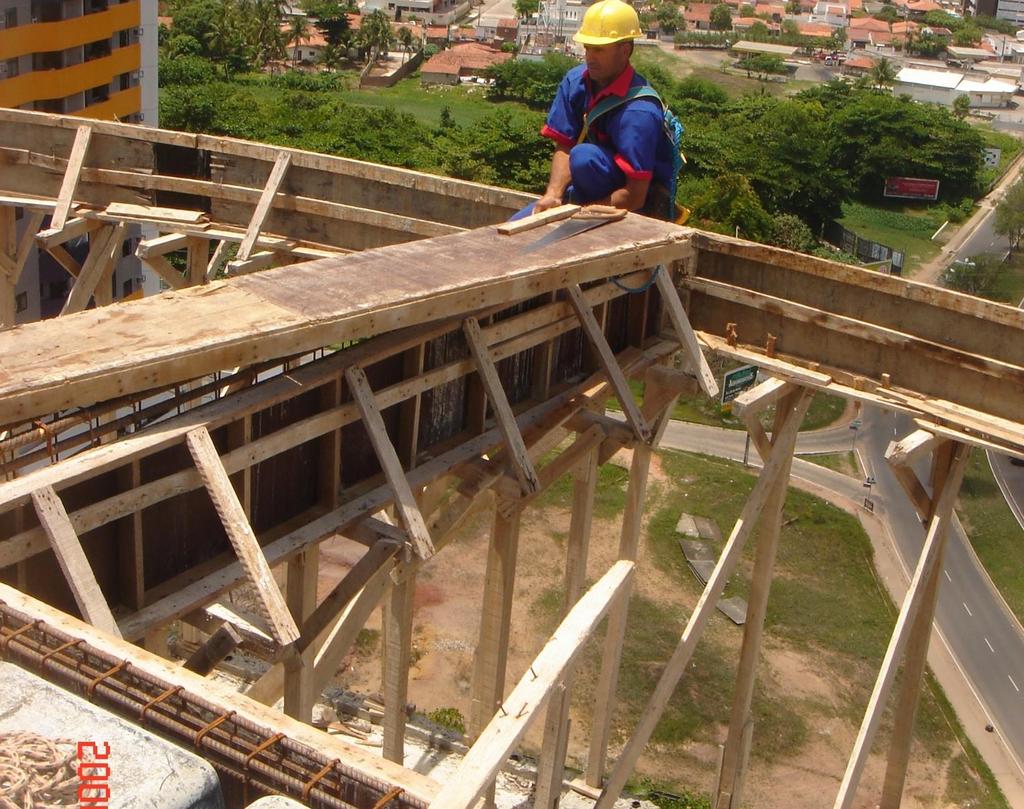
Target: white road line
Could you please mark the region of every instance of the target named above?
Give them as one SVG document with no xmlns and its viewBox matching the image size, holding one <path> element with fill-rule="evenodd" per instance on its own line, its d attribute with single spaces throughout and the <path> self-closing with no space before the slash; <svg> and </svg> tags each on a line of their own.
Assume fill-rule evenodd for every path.
<svg viewBox="0 0 1024 809">
<path fill-rule="evenodd" d="M 952 582 L 952 580 L 949 574 L 947 569 L 944 569 L 944 573 L 948 581 Z"/>
<path fill-rule="evenodd" d="M 994 653 L 994 649 L 989 641 L 986 636 L 986 638 L 984 638 L 984 641 L 988 648 L 989 648 L 990 652 Z"/>
<path fill-rule="evenodd" d="M 962 602 L 963 605 L 965 610 L 969 616 L 973 617 L 973 614 L 969 608 L 966 604 L 966 602 Z"/>
<path fill-rule="evenodd" d="M 1011 675 L 1007 674 L 1008 678 L 1015 689 L 1019 694 L 1020 690 L 1020 689 L 1017 684 L 1013 679 Z"/>
</svg>

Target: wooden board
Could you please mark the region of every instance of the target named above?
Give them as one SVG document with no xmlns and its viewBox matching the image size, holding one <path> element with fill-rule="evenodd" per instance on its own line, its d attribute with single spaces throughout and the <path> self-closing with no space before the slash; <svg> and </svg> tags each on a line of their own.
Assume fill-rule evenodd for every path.
<svg viewBox="0 0 1024 809">
<path fill-rule="evenodd" d="M 631 216 L 525 256 L 518 251 L 536 232 L 502 237 L 489 228 L 292 266 L 82 313 L 56 321 L 34 323 L 0 334 L 0 355 L 6 358 L 0 377 L 0 424 L 25 420 L 38 415 L 196 377 L 224 368 L 241 366 L 454 315 L 467 314 L 487 306 L 514 301 L 564 287 L 568 281 L 582 282 L 672 260 L 684 249 L 685 230 L 640 216 Z M 79 337 L 89 332 L 88 345 Z"/>
</svg>

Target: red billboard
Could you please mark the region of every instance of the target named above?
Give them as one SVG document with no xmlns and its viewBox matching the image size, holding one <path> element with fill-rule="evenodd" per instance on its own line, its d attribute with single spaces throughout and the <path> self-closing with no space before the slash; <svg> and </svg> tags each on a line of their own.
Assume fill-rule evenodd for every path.
<svg viewBox="0 0 1024 809">
<path fill-rule="evenodd" d="M 939 181 L 919 178 L 899 177 L 890 177 L 885 180 L 884 197 L 914 199 L 937 200 L 939 187 Z"/>
</svg>

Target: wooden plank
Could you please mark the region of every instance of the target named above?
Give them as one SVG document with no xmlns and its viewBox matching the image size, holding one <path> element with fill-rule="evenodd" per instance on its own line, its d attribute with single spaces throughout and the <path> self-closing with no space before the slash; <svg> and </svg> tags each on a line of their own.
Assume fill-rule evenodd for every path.
<svg viewBox="0 0 1024 809">
<path fill-rule="evenodd" d="M 946 365 L 964 368 L 989 375 L 1011 379 L 1024 385 L 1024 369 L 1019 365 L 944 345 L 887 327 L 826 311 L 763 293 L 705 279 L 688 279 L 684 282 L 688 288 L 708 295 L 784 316 L 797 322 L 810 324 L 857 337 L 888 350 L 913 352 Z"/>
<path fill-rule="evenodd" d="M 381 539 L 372 545 L 360 559 L 316 607 L 309 617 L 304 619 L 301 635 L 296 642 L 296 647 L 301 653 L 311 647 L 324 630 L 332 624 L 343 609 L 366 585 L 369 580 L 402 549 L 400 543 L 385 539 Z"/>
<path fill-rule="evenodd" d="M 92 126 L 83 125 L 78 127 L 58 196 L 57 204 L 51 219 L 50 230 L 60 230 L 64 228 L 71 210 L 78 185 L 85 157 L 90 141 L 92 133 Z"/>
<path fill-rule="evenodd" d="M 223 239 L 218 242 L 204 274 L 207 282 L 214 280 L 219 272 L 225 264 L 225 258 L 230 241 Z"/>
<path fill-rule="evenodd" d="M 928 521 L 931 506 L 931 499 L 912 468 L 901 464 L 891 464 L 890 468 L 902 488 L 924 524 Z"/>
<path fill-rule="evenodd" d="M 241 262 L 249 259 L 260 232 L 263 228 L 281 184 L 290 165 L 291 155 L 287 152 L 279 152 L 247 228 L 245 236 L 238 251 L 237 257 Z"/>
<path fill-rule="evenodd" d="M 231 276 L 237 276 L 259 271 L 272 267 L 278 259 L 277 253 L 270 251 L 262 251 L 252 254 L 247 260 L 232 260 L 226 263 L 226 267 L 227 273 Z"/>
<path fill-rule="evenodd" d="M 135 255 L 140 259 L 145 260 L 152 256 L 162 256 L 169 252 L 181 249 L 187 246 L 189 238 L 189 234 L 179 233 L 171 233 L 148 239 L 139 240 Z"/>
<path fill-rule="evenodd" d="M 96 243 L 92 245 L 78 277 L 61 311 L 61 316 L 83 311 L 92 297 L 106 274 L 111 268 L 120 252 L 126 227 L 123 223 L 96 232 Z"/>
<path fill-rule="evenodd" d="M 82 267 L 80 263 L 75 260 L 62 245 L 53 245 L 45 250 L 73 277 L 77 279 L 81 272 Z"/>
<path fill-rule="evenodd" d="M 48 250 L 53 247 L 59 246 L 71 240 L 90 233 L 103 225 L 100 221 L 83 217 L 75 217 L 66 221 L 63 228 L 50 227 L 37 233 L 35 237 L 36 244 L 42 249 Z"/>
<path fill-rule="evenodd" d="M 183 664 L 184 668 L 203 676 L 208 674 L 242 642 L 242 636 L 228 623 L 222 623 L 203 645 L 198 648 Z"/>
<path fill-rule="evenodd" d="M 299 632 L 276 583 L 266 558 L 256 539 L 209 434 L 204 426 L 187 433 L 186 440 L 189 451 L 239 560 L 257 594 L 269 620 L 272 633 L 276 641 L 283 645 L 292 644 L 299 636 Z"/>
<path fill-rule="evenodd" d="M 659 681 L 642 714 L 637 727 L 622 751 L 596 805 L 596 809 L 610 809 L 622 791 L 690 660 L 697 643 L 713 613 L 729 578 L 735 569 L 745 545 L 776 481 L 792 456 L 798 429 L 798 419 L 788 421 L 775 437 L 770 458 L 766 463 L 732 530 L 714 570 L 705 587 L 672 655 L 663 670 Z"/>
<path fill-rule="evenodd" d="M 176 269 L 168 260 L 161 255 L 150 255 L 141 259 L 144 265 L 152 270 L 172 289 L 184 289 L 188 284 L 181 272 Z"/>
<path fill-rule="evenodd" d="M 117 637 L 121 636 L 109 606 L 101 591 L 93 570 L 75 533 L 62 502 L 52 487 L 47 486 L 32 493 L 32 502 L 41 526 L 46 533 L 64 576 L 85 619 L 96 627 Z"/>
<path fill-rule="evenodd" d="M 430 804 L 431 809 L 470 809 L 485 791 L 504 761 L 523 737 L 533 718 L 543 706 L 565 672 L 572 667 L 597 625 L 632 580 L 634 563 L 626 561 L 617 561 L 576 604 L 535 659 L 524 676 L 504 701 L 506 708 L 493 718 L 464 758 L 462 764 Z"/>
<path fill-rule="evenodd" d="M 690 368 L 696 376 L 705 394 L 712 399 L 720 395 L 717 383 L 704 356 L 694 331 L 680 301 L 678 292 L 672 282 L 667 269 L 663 267 L 656 270 L 655 282 L 660 292 L 669 318 L 689 361 Z"/>
<path fill-rule="evenodd" d="M 741 393 L 732 402 L 732 412 L 740 418 L 746 418 L 747 414 L 756 415 L 764 411 L 767 407 L 776 402 L 793 390 L 793 384 L 782 379 L 770 378 Z"/>
<path fill-rule="evenodd" d="M 650 431 L 633 398 L 632 393 L 608 343 L 595 318 L 592 309 L 584 297 L 579 284 L 570 284 L 567 288 L 569 299 L 591 343 L 597 351 L 606 374 L 622 406 L 627 419 L 640 440 L 646 443 L 650 441 Z"/>
<path fill-rule="evenodd" d="M 718 794 L 713 804 L 722 809 L 741 809 L 744 778 L 754 720 L 751 710 L 769 595 L 782 526 L 783 507 L 786 497 L 792 459 L 792 454 L 782 467 L 769 494 L 761 516 L 742 641 L 733 694 L 728 733 L 723 752 L 718 784 Z M 773 435 L 780 435 L 787 421 L 801 423 L 813 396 L 809 390 L 788 385 L 787 395 L 778 403 L 773 426 Z"/>
<path fill-rule="evenodd" d="M 405 751 L 404 745 L 407 713 L 409 674 L 411 663 L 413 624 L 413 605 L 415 586 L 415 575 L 410 575 L 391 585 L 389 592 L 385 597 L 382 621 L 383 630 L 383 682 L 384 704 L 382 756 L 386 759 L 398 763 L 403 763 Z"/>
<path fill-rule="evenodd" d="M 206 271 L 209 261 L 209 239 L 194 237 L 190 237 L 187 242 L 187 259 L 185 275 L 189 286 L 196 286 L 206 283 Z"/>
<path fill-rule="evenodd" d="M 124 341 L 112 339 L 118 328 L 98 328 L 90 357 L 104 356 L 102 368 L 69 349 L 54 351 L 61 342 L 46 323 L 19 334 L 19 346 L 9 354 L 20 359 L 17 365 L 5 365 L 8 376 L 0 381 L 0 423 L 13 421 L 21 414 L 48 412 L 88 400 L 92 402 L 233 367 L 310 350 L 331 343 L 370 336 L 408 324 L 473 313 L 483 306 L 496 305 L 558 288 L 565 271 L 582 281 L 622 272 L 680 249 L 678 229 L 640 217 L 624 219 L 574 238 L 572 250 L 559 258 L 558 251 L 542 260 L 495 254 L 493 230 L 474 232 L 289 267 L 237 279 L 218 286 L 214 294 L 190 290 L 186 296 L 155 296 L 105 314 L 104 323 L 130 321 L 125 327 L 137 331 L 139 319 L 174 317 L 174 336 L 154 330 L 143 343 L 126 349 Z M 31 360 L 37 347 L 48 356 L 45 369 Z M 400 280 L 390 270 L 397 262 L 408 266 Z M 95 314 L 81 315 L 78 329 L 87 329 Z M 439 290 L 436 267 L 443 265 L 446 281 Z M 8 356 L 5 335 L 0 335 L 0 354 Z M 394 280 L 382 286 L 382 277 Z"/>
<path fill-rule="evenodd" d="M 423 560 L 435 554 L 430 535 L 411 490 L 410 486 L 389 436 L 365 374 L 361 368 L 353 366 L 346 370 L 345 378 L 352 396 L 358 407 L 366 430 L 385 475 L 395 495 L 395 504 L 402 524 L 408 533 L 415 552 Z"/>
<path fill-rule="evenodd" d="M 44 217 L 44 213 L 40 211 L 32 211 L 26 216 L 23 233 L 18 243 L 16 252 L 13 257 L 14 270 L 11 283 L 17 285 L 30 251 L 34 246 L 35 235 Z"/>
<path fill-rule="evenodd" d="M 503 223 L 496 227 L 497 233 L 504 235 L 512 235 L 529 230 L 547 224 L 569 218 L 581 210 L 579 205 L 568 204 L 555 207 L 542 212 L 532 214 L 519 220 Z"/>
<path fill-rule="evenodd" d="M 476 318 L 470 317 L 464 321 L 463 330 L 475 361 L 480 378 L 492 406 L 497 424 L 505 440 L 505 455 L 517 478 L 524 494 L 536 493 L 539 489 L 540 484 L 535 470 L 527 452 L 522 436 L 518 429 L 513 411 L 502 386 L 496 369 Z"/>
<path fill-rule="evenodd" d="M 890 442 L 885 452 L 885 458 L 890 464 L 908 466 L 914 463 L 919 459 L 932 452 L 941 440 L 933 433 L 922 429 L 918 429 L 896 442 Z"/>
<path fill-rule="evenodd" d="M 320 552 L 319 546 L 311 546 L 293 557 L 287 564 L 285 598 L 290 612 L 297 625 L 302 626 L 317 606 L 317 592 Z M 314 655 L 311 649 L 305 653 L 295 645 L 295 650 L 286 650 L 284 662 L 286 672 L 283 707 L 286 714 L 303 721 L 311 722 L 313 709 L 317 696 L 313 684 L 313 669 Z"/>
<path fill-rule="evenodd" d="M 108 216 L 127 217 L 133 220 L 150 221 L 158 222 L 165 221 L 196 225 L 208 221 L 208 216 L 202 211 L 186 210 L 173 208 L 130 204 L 126 203 L 112 202 L 103 210 Z"/>
<path fill-rule="evenodd" d="M 970 454 L 968 447 L 958 444 L 954 450 L 955 455 L 945 484 L 935 500 L 934 511 L 920 556 L 879 671 L 860 729 L 834 804 L 834 809 L 850 809 L 877 730 L 883 715 L 888 696 L 916 617 L 922 607 L 927 589 L 925 585 L 933 570 L 945 544 L 954 505 Z"/>
</svg>

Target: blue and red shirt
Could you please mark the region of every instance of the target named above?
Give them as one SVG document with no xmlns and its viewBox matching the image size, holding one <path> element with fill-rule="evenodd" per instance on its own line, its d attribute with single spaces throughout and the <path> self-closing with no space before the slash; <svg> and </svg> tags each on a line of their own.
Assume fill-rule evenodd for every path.
<svg viewBox="0 0 1024 809">
<path fill-rule="evenodd" d="M 623 104 L 600 116 L 591 126 L 589 140 L 611 151 L 617 166 L 631 179 L 650 179 L 670 186 L 673 176 L 673 147 L 664 129 L 662 109 L 656 100 L 649 98 L 637 98 Z M 616 79 L 595 93 L 585 65 L 580 65 L 569 70 L 561 81 L 541 134 L 568 148 L 575 146 L 583 128 L 584 116 L 605 96 L 625 96 L 631 86 L 647 86 L 649 82 L 628 65 Z"/>
</svg>

